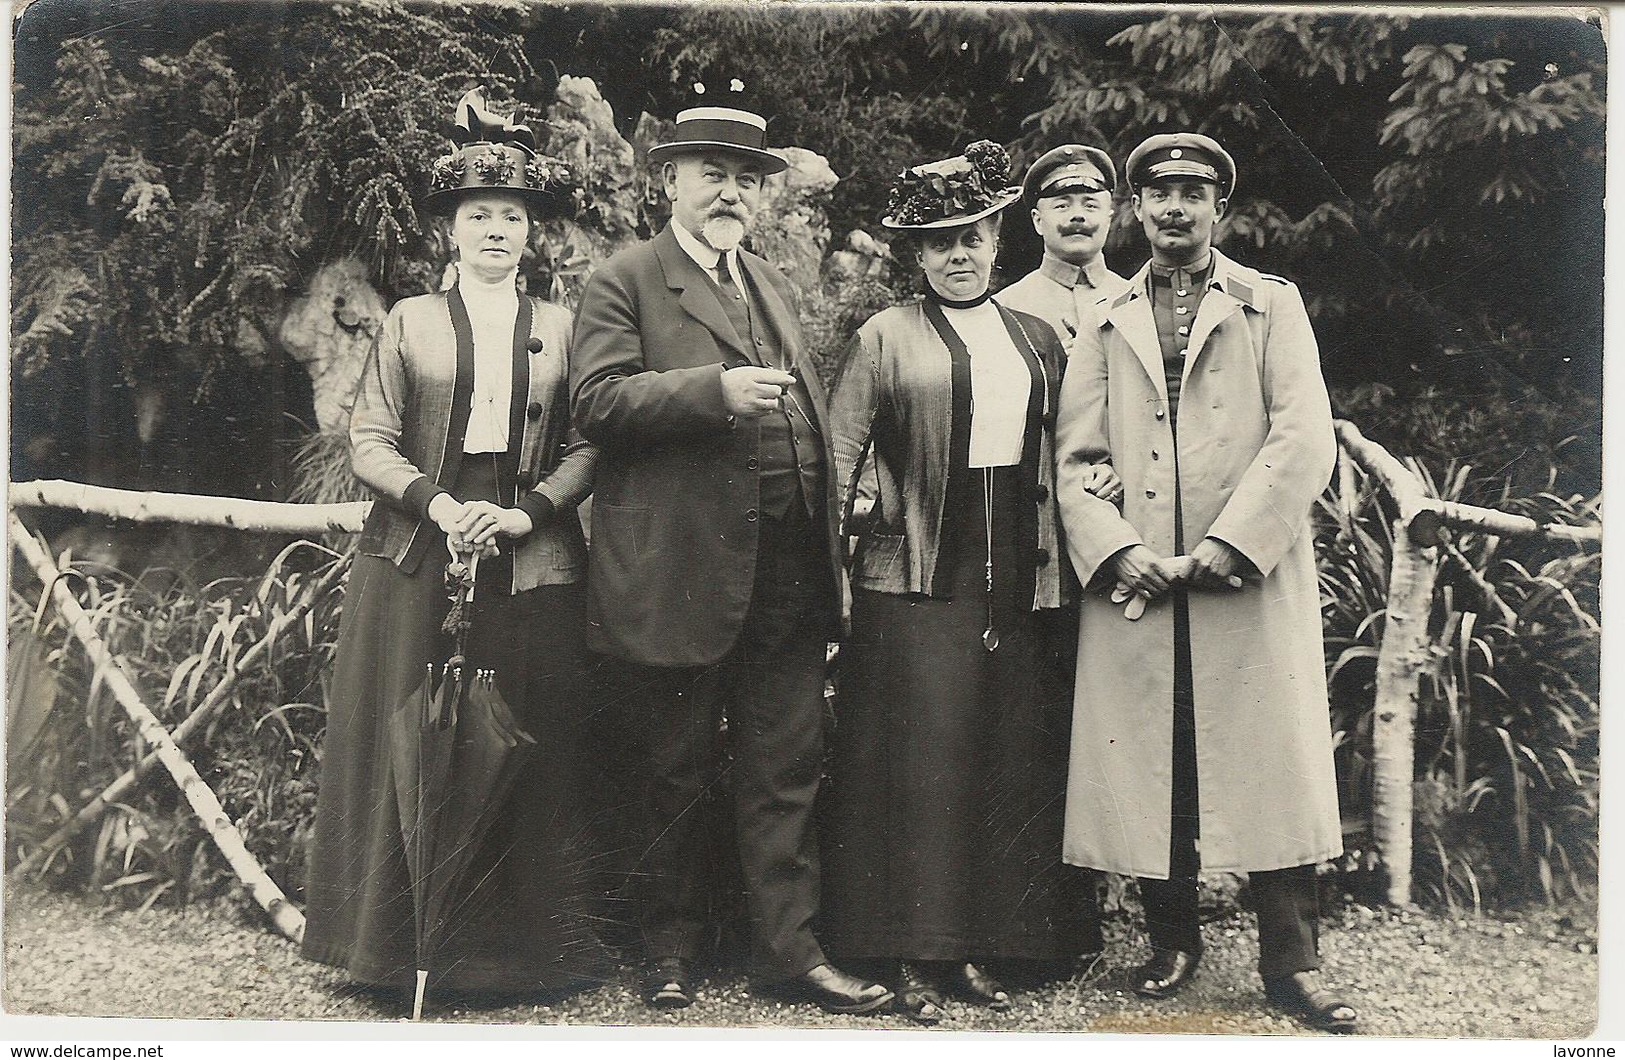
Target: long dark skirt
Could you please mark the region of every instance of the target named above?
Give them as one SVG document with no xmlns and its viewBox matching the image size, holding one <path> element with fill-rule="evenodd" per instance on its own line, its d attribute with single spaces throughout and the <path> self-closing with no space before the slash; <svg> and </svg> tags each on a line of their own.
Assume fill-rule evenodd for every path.
<svg viewBox="0 0 1625 1060">
<path fill-rule="evenodd" d="M 583 648 L 584 586 L 546 586 L 509 596 L 501 582 L 512 568 L 501 558 L 479 567 L 468 652 L 470 666 L 495 669 L 497 685 L 521 726 L 536 741 L 495 825 L 475 855 L 430 969 L 430 989 L 542 995 L 614 975 L 593 930 L 601 890 L 579 753 L 589 685 Z M 443 544 L 409 577 L 384 558 L 358 557 L 346 598 L 332 686 L 308 882 L 305 957 L 345 968 L 356 982 L 409 989 L 415 981 L 416 956 L 412 894 L 387 748 L 390 717 L 422 680 L 427 662 L 447 658 L 452 644 L 439 630 L 449 605 L 443 583 Z"/>
<path fill-rule="evenodd" d="M 854 590 L 852 630 L 838 684 L 830 786 L 824 800 L 823 893 L 820 939 L 840 958 L 978 959 L 985 958 L 1063 958 L 1098 947 L 1089 937 L 1099 930 L 1083 889 L 1085 877 L 1061 863 L 1060 852 L 1071 703 L 1051 666 L 1041 665 L 1041 635 L 1030 609 L 1035 543 L 1021 540 L 1015 506 L 1030 502 L 1009 468 L 995 473 L 994 510 L 995 625 L 1001 642 L 989 653 L 982 642 L 987 623 L 986 536 L 979 470 L 969 473 L 976 486 L 955 494 L 951 599 Z"/>
</svg>

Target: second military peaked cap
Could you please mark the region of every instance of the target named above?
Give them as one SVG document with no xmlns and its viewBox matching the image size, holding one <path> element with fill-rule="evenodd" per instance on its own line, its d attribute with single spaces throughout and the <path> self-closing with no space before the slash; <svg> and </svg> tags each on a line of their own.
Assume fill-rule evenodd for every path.
<svg viewBox="0 0 1625 1060">
<path fill-rule="evenodd" d="M 1236 181 L 1236 168 L 1233 159 L 1215 139 L 1192 131 L 1155 135 L 1146 139 L 1132 151 L 1125 165 L 1125 177 L 1131 187 L 1136 189 L 1152 182 L 1167 179 L 1192 179 L 1208 181 L 1219 185 L 1221 198 L 1233 192 Z"/>
<path fill-rule="evenodd" d="M 1047 151 L 1030 166 L 1022 184 L 1022 201 L 1031 207 L 1040 198 L 1077 192 L 1091 193 L 1115 190 L 1116 172 L 1114 164 L 1106 152 L 1098 148 L 1080 144 L 1065 144 Z"/>
</svg>

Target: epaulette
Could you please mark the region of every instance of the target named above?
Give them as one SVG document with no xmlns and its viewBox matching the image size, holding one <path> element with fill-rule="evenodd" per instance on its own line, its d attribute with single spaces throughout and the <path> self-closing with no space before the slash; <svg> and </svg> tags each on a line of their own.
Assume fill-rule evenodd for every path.
<svg viewBox="0 0 1625 1060">
<path fill-rule="evenodd" d="M 1277 275 L 1260 272 L 1257 274 L 1263 279 L 1268 280 L 1286 286 L 1290 286 L 1292 282 L 1285 278 Z"/>
</svg>

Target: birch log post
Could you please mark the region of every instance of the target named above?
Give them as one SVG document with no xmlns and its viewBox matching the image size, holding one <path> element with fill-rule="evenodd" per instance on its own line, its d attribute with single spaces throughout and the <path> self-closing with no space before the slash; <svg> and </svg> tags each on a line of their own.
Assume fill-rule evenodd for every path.
<svg viewBox="0 0 1625 1060">
<path fill-rule="evenodd" d="M 1434 548 L 1425 548 L 1410 538 L 1406 517 L 1402 516 L 1394 524 L 1394 548 L 1381 642 L 1376 665 L 1372 738 L 1373 770 L 1373 833 L 1386 879 L 1386 898 L 1391 905 L 1403 906 L 1411 904 L 1414 798 L 1414 724 L 1420 704 L 1422 674 L 1431 661 L 1429 624 L 1438 569 Z"/>
<path fill-rule="evenodd" d="M 274 621 L 263 637 L 252 645 L 226 672 L 198 706 L 170 734 L 176 745 L 184 744 L 196 730 L 212 718 L 227 701 L 241 674 L 259 661 L 279 636 L 301 619 L 338 582 L 347 566 L 342 560 L 335 560 L 327 572 L 315 582 L 307 596 Z M 158 751 L 152 750 L 118 777 L 13 867 L 10 874 L 20 877 L 31 873 L 80 832 L 100 819 L 110 805 L 121 800 L 141 783 L 162 760 Z"/>
<path fill-rule="evenodd" d="M 298 504 L 212 496 L 123 490 L 60 480 L 45 480 L 11 484 L 8 495 L 13 507 L 51 507 L 139 522 L 177 522 L 263 532 L 311 535 L 335 532 L 359 532 L 372 504 L 368 501 L 326 504 Z"/>
<path fill-rule="evenodd" d="M 1393 551 L 1382 636 L 1376 663 L 1373 726 L 1373 837 L 1386 878 L 1386 896 L 1390 904 L 1402 906 L 1411 904 L 1414 795 L 1414 725 L 1420 699 L 1422 673 L 1429 663 L 1431 643 L 1429 629 L 1438 564 L 1436 546 L 1444 521 L 1435 501 L 1427 496 L 1419 480 L 1383 447 L 1367 440 L 1351 422 L 1337 421 L 1336 433 L 1347 454 L 1383 486 L 1398 506 L 1393 526 Z"/>
<path fill-rule="evenodd" d="M 13 513 L 8 513 L 8 530 L 13 544 L 50 592 L 61 615 L 94 664 L 103 672 L 106 685 L 174 778 L 180 790 L 235 873 L 282 934 L 296 942 L 303 940 L 305 918 L 288 900 L 247 849 L 242 838 L 214 794 L 143 701 L 122 665 L 98 636 L 89 617 L 62 579 L 59 570 L 41 545 Z"/>
</svg>

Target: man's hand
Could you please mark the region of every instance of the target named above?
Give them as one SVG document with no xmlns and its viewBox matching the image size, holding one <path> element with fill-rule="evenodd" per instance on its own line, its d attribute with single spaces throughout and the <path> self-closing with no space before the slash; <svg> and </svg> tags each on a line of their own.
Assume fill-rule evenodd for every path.
<svg viewBox="0 0 1625 1060">
<path fill-rule="evenodd" d="M 758 418 L 778 408 L 783 395 L 794 382 L 794 376 L 784 371 L 751 365 L 746 365 L 722 371 L 722 386 L 725 405 L 731 415 L 742 418 Z"/>
<path fill-rule="evenodd" d="M 1157 599 L 1169 591 L 1174 583 L 1160 558 L 1147 545 L 1137 544 L 1121 550 L 1111 558 L 1118 581 L 1135 593 L 1149 600 Z"/>
<path fill-rule="evenodd" d="M 1124 491 L 1123 482 L 1110 464 L 1098 463 L 1089 466 L 1084 478 L 1083 487 L 1088 494 L 1114 504 L 1122 500 Z"/>
<path fill-rule="evenodd" d="M 1243 573 L 1252 570 L 1251 565 L 1242 554 L 1227 543 L 1211 537 L 1204 537 L 1190 553 L 1191 566 L 1189 576 L 1189 584 L 1200 589 L 1232 591 L 1242 588 L 1244 582 Z"/>
</svg>

